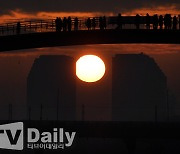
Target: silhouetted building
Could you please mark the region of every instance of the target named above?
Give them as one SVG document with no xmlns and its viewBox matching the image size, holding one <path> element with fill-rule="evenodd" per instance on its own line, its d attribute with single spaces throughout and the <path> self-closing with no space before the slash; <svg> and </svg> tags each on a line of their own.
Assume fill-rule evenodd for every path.
<svg viewBox="0 0 180 154">
<path fill-rule="evenodd" d="M 27 94 L 28 110 L 32 113 L 28 113 L 29 119 L 36 120 L 42 119 L 43 120 L 75 120 L 76 115 L 75 117 L 76 85 L 75 63 L 73 58 L 66 56 L 47 55 L 47 56 L 43 55 L 36 59 L 35 60 L 27 79 Z"/>
<path fill-rule="evenodd" d="M 120 54 L 113 57 L 112 70 L 112 116 L 113 120 L 120 121 L 159 121 L 167 119 L 167 88 L 166 77 L 153 59 L 146 55 L 142 54 Z"/>
</svg>

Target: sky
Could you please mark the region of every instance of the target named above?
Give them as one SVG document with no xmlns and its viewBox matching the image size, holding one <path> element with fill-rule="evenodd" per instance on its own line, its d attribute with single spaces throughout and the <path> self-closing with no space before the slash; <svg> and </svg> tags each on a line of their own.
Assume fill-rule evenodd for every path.
<svg viewBox="0 0 180 154">
<path fill-rule="evenodd" d="M 0 14 L 1 22 L 5 20 L 5 21 L 14 19 L 25 18 L 53 18 L 57 16 L 81 16 L 81 17 L 105 15 L 116 15 L 120 12 L 125 15 L 134 15 L 138 13 L 144 16 L 147 12 L 151 14 L 156 14 L 154 13 L 162 14 L 169 13 L 177 15 L 180 14 L 180 0 L 93 0 L 89 1 L 81 0 L 4 0 L 0 0 Z"/>
</svg>

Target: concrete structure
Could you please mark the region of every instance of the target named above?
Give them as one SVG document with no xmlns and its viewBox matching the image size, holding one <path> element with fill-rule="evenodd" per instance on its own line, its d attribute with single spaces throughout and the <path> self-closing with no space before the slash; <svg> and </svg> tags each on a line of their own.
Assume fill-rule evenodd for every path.
<svg viewBox="0 0 180 154">
<path fill-rule="evenodd" d="M 66 56 L 60 56 L 49 55 L 45 56 L 41 56 L 35 60 L 27 79 L 27 94 L 28 110 L 28 114 L 29 118 L 35 120 L 39 119 L 46 120 L 76 120 L 75 116 L 76 92 L 76 85 L 75 64 L 74 59 L 70 57 Z"/>
<path fill-rule="evenodd" d="M 146 55 L 142 54 L 120 54 L 113 57 L 112 76 L 112 114 L 113 120 L 118 121 L 160 121 L 167 120 L 167 88 L 166 77 L 153 59 Z"/>
</svg>

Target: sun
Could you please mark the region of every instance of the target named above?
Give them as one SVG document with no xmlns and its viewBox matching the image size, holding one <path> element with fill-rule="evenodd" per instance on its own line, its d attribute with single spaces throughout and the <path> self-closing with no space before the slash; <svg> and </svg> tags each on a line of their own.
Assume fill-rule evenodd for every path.
<svg viewBox="0 0 180 154">
<path fill-rule="evenodd" d="M 104 76 L 105 72 L 105 65 L 101 58 L 97 57 L 99 56 L 91 55 L 85 55 L 81 57 L 77 60 L 76 65 L 76 74 L 79 79 L 85 82 L 95 82 L 99 80 Z"/>
</svg>

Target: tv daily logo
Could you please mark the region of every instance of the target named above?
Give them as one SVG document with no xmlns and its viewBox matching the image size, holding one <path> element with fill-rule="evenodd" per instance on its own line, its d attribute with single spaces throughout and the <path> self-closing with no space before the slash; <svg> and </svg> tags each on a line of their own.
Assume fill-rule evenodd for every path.
<svg viewBox="0 0 180 154">
<path fill-rule="evenodd" d="M 24 126 L 23 122 L 19 122 L 15 123 L 7 124 L 0 125 L 0 148 L 3 149 L 19 150 L 23 150 L 24 148 Z M 27 143 L 35 143 L 39 142 L 44 143 L 58 143 L 58 140 L 60 143 L 64 143 L 64 144 L 66 147 L 70 147 L 72 144 L 74 140 L 76 132 L 68 133 L 70 132 L 64 132 L 64 130 L 63 128 L 59 128 L 59 132 L 57 128 L 54 128 L 52 133 L 50 132 L 44 132 L 40 133 L 38 129 L 34 128 L 27 128 Z M 65 143 L 64 142 L 64 136 L 66 137 L 67 143 Z"/>
<path fill-rule="evenodd" d="M 23 150 L 23 130 L 24 132 L 23 127 L 23 123 L 21 122 L 16 122 L 18 123 L 14 123 L 8 124 L 0 125 L 0 148 L 6 149 Z"/>
</svg>

